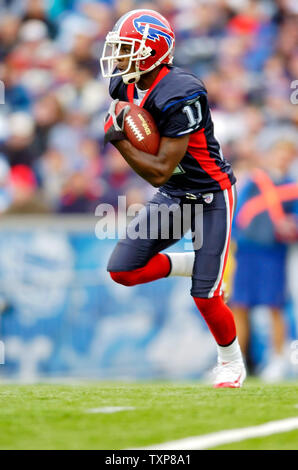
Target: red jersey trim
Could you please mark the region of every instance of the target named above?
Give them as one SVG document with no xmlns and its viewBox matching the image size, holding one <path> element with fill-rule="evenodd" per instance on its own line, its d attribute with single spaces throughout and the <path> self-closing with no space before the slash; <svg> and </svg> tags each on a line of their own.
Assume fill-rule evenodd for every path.
<svg viewBox="0 0 298 470">
<path fill-rule="evenodd" d="M 214 160 L 211 156 L 209 151 L 205 134 L 205 128 L 202 129 L 193 134 L 191 134 L 187 150 L 192 157 L 196 159 L 200 166 L 213 180 L 217 181 L 220 186 L 221 190 L 223 190 L 231 188 L 231 182 L 227 174 L 221 170 Z"/>
<path fill-rule="evenodd" d="M 152 91 L 158 84 L 170 71 L 165 65 L 159 72 L 156 78 L 144 97 L 139 107 L 143 107 L 147 99 Z M 129 102 L 133 103 L 134 97 L 135 84 L 133 83 L 134 84 L 129 84 L 127 87 L 127 94 Z"/>
</svg>

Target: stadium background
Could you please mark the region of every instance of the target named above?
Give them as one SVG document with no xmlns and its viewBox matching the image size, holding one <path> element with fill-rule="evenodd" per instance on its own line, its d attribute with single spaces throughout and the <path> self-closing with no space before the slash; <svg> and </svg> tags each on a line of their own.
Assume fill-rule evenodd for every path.
<svg viewBox="0 0 298 470">
<path fill-rule="evenodd" d="M 289 140 L 297 146 L 298 107 L 291 102 L 291 83 L 298 78 L 297 30 L 297 3 L 293 0 L 268 1 L 234 0 L 158 0 L 154 2 L 66 0 L 0 0 L 0 78 L 5 85 L 5 103 L 0 105 L 0 208 L 1 214 L 0 287 L 2 310 L 0 318 L 0 338 L 5 344 L 5 364 L 0 366 L 1 377 L 30 381 L 51 376 L 84 376 L 98 378 L 179 378 L 202 377 L 214 363 L 216 352 L 213 341 L 203 322 L 198 316 L 189 293 L 190 280 L 175 278 L 129 289 L 113 283 L 105 273 L 106 260 L 115 242 L 111 240 L 98 240 L 95 236 L 95 207 L 102 202 L 117 206 L 117 197 L 126 194 L 128 203 L 146 201 L 154 190 L 131 170 L 112 146 L 103 149 L 103 118 L 110 101 L 107 89 L 108 84 L 99 74 L 99 59 L 106 33 L 123 13 L 135 8 L 155 8 L 170 19 L 176 32 L 175 64 L 193 71 L 203 79 L 207 87 L 217 135 L 227 159 L 231 161 L 241 189 L 255 166 L 259 166 L 276 140 Z M 286 311 L 289 344 L 297 337 L 298 305 L 297 245 L 289 248 L 289 299 Z M 257 309 L 254 313 L 253 355 L 260 367 L 268 361 L 270 350 L 270 323 L 265 309 Z M 298 179 L 298 157 L 291 167 L 291 175 Z M 297 366 L 289 364 L 289 376 L 298 375 Z"/>
</svg>

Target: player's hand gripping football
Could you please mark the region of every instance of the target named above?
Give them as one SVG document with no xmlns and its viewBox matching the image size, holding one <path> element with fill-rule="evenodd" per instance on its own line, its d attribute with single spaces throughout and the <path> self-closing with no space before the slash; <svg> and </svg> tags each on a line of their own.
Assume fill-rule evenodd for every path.
<svg viewBox="0 0 298 470">
<path fill-rule="evenodd" d="M 126 135 L 124 131 L 124 127 L 125 117 L 130 110 L 130 106 L 128 105 L 123 108 L 117 116 L 116 113 L 116 107 L 119 100 L 117 99 L 111 102 L 111 104 L 107 114 L 105 118 L 104 129 L 105 133 L 104 142 L 105 146 L 109 142 L 114 142 L 126 139 Z"/>
</svg>

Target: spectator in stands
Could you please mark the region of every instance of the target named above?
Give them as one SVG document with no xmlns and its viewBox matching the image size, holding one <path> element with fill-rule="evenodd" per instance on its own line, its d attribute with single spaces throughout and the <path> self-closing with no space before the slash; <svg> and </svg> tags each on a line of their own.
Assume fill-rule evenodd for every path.
<svg viewBox="0 0 298 470">
<path fill-rule="evenodd" d="M 142 7 L 141 2 L 134 0 L 101 0 L 55 0 L 51 2 L 40 0 L 6 0 L 0 4 L 0 78 L 6 85 L 6 104 L 0 106 L 0 148 L 12 165 L 23 164 L 30 166 L 35 171 L 39 190 L 48 196 L 49 187 L 56 188 L 50 199 L 58 211 L 61 203 L 56 199 L 62 186 L 66 185 L 73 172 L 81 171 L 84 166 L 84 156 L 80 149 L 83 139 L 91 139 L 101 150 L 97 152 L 100 169 L 100 177 L 96 169 L 91 180 L 99 181 L 100 190 L 95 192 L 116 204 L 118 196 L 135 187 L 138 193 L 141 187 L 137 176 L 120 171 L 120 163 L 110 164 L 111 149 L 102 150 L 103 135 L 102 120 L 109 105 L 108 84 L 98 73 L 101 50 L 104 38 L 116 19 L 129 10 Z M 160 10 L 174 25 L 177 37 L 174 63 L 200 75 L 207 86 L 217 134 L 225 157 L 232 160 L 240 184 L 262 151 L 262 143 L 268 145 L 278 132 L 283 133 L 296 126 L 298 121 L 298 108 L 289 101 L 290 82 L 297 79 L 298 64 L 296 44 L 298 35 L 295 20 L 295 2 L 267 0 L 263 1 L 247 0 L 239 2 L 227 0 L 177 2 L 173 0 L 155 0 L 150 3 L 150 8 Z M 22 133 L 29 132 L 28 137 L 13 136 L 7 130 L 16 112 L 28 113 Z M 59 157 L 63 163 L 55 165 L 55 175 L 45 173 L 50 161 L 58 163 Z M 144 193 L 151 189 L 143 183 Z"/>
<path fill-rule="evenodd" d="M 38 157 L 37 151 L 34 147 L 35 125 L 34 121 L 28 113 L 20 112 L 12 113 L 8 118 L 8 136 L 0 151 L 7 157 L 9 163 L 12 167 L 16 165 L 23 164 L 31 167 Z"/>
<path fill-rule="evenodd" d="M 5 88 L 5 107 L 8 113 L 12 113 L 18 111 L 29 111 L 31 103 L 30 96 L 27 89 L 19 82 L 18 77 L 14 70 L 9 63 L 2 63 L 0 66 L 0 79 L 3 83 Z"/>
<path fill-rule="evenodd" d="M 18 35 L 21 22 L 19 17 L 12 14 L 0 14 L 0 61 L 4 60 L 13 50 L 16 45 L 17 45 L 18 41 Z"/>
<path fill-rule="evenodd" d="M 11 205 L 5 212 L 6 215 L 19 214 L 45 214 L 50 212 L 50 209 L 43 200 L 43 196 L 37 191 L 37 184 L 34 173 L 28 166 L 20 164 L 21 165 L 16 165 L 11 169 L 10 178 L 10 189 L 12 201 Z"/>
</svg>

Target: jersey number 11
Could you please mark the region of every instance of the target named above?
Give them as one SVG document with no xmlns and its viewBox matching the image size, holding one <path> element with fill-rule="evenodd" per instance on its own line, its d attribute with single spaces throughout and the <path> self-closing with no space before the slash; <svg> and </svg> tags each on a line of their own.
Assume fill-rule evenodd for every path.
<svg viewBox="0 0 298 470">
<path fill-rule="evenodd" d="M 195 113 L 193 107 L 189 105 L 185 106 L 182 110 L 187 116 L 187 117 L 189 121 L 188 127 L 190 128 L 194 128 L 198 127 L 202 119 L 201 105 L 198 99 L 194 104 L 196 108 L 197 112 L 197 118 L 195 117 Z"/>
</svg>

